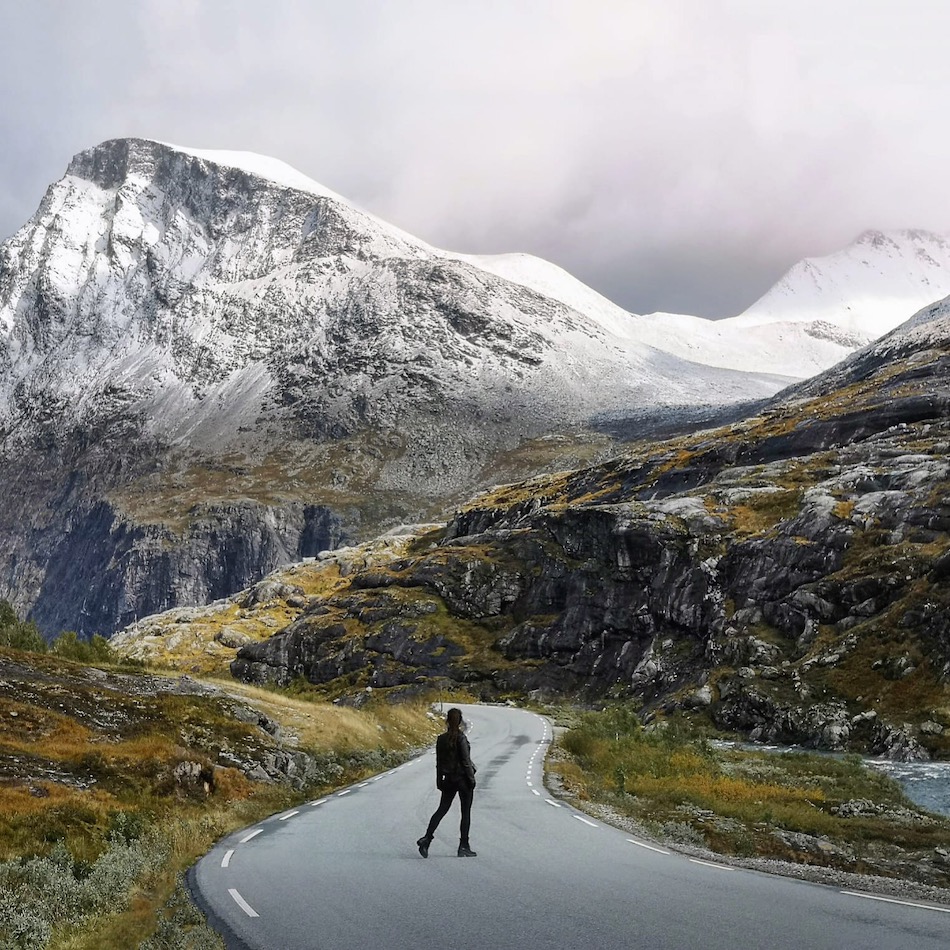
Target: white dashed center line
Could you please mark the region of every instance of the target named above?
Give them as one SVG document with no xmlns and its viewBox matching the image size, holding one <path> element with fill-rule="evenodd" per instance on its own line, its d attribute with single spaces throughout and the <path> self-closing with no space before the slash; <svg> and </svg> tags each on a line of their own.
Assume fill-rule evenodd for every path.
<svg viewBox="0 0 950 950">
<path fill-rule="evenodd" d="M 628 842 L 636 845 L 639 847 L 651 850 L 664 855 L 669 855 L 670 852 L 646 843 L 634 840 L 635 839 L 627 839 Z"/>
<path fill-rule="evenodd" d="M 255 918 L 259 917 L 259 915 L 245 900 L 236 889 L 230 888 L 228 892 L 241 909 L 250 917 Z"/>
<path fill-rule="evenodd" d="M 844 890 L 840 893 L 847 895 L 872 900 L 890 903 L 922 909 L 946 913 L 950 913 L 950 908 L 940 907 L 881 896 Z"/>
<path fill-rule="evenodd" d="M 735 870 L 734 868 L 693 858 L 688 858 L 691 862 L 708 867 L 723 870 L 731 871 Z"/>
</svg>

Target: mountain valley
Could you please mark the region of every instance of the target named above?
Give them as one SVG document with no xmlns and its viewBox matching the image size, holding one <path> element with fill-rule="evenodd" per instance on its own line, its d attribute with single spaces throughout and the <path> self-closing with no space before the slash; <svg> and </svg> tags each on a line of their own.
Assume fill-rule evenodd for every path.
<svg viewBox="0 0 950 950">
<path fill-rule="evenodd" d="M 857 755 L 916 763 L 950 757 L 950 296 L 950 241 L 930 232 L 868 232 L 838 254 L 804 261 L 744 313 L 726 320 L 626 312 L 553 265 L 526 255 L 475 256 L 439 250 L 372 216 L 280 162 L 242 153 L 207 152 L 125 138 L 79 153 L 29 223 L 0 247 L 0 469 L 8 502 L 0 512 L 0 602 L 27 646 L 0 638 L 1 790 L 9 807 L 0 870 L 12 895 L 2 928 L 65 926 L 30 875 L 46 875 L 100 911 L 114 862 L 141 861 L 121 879 L 150 890 L 145 933 L 171 911 L 174 875 L 225 831 L 405 759 L 437 729 L 432 700 L 529 703 L 563 727 L 547 761 L 548 789 L 579 809 L 704 858 L 720 852 L 756 868 L 869 886 L 944 901 L 950 875 L 947 821 L 911 807 L 897 787 L 861 768 Z M 775 744 L 821 752 L 779 765 L 761 747 Z M 98 662 L 77 662 L 68 652 L 97 632 Z"/>
<path fill-rule="evenodd" d="M 628 440 L 649 433 L 657 437 L 741 418 L 790 381 L 827 367 L 889 324 L 877 310 L 861 322 L 869 273 L 889 289 L 890 326 L 950 288 L 944 238 L 918 231 L 865 236 L 848 252 L 792 270 L 776 292 L 782 300 L 719 323 L 686 316 L 628 314 L 551 264 L 525 255 L 479 257 L 438 250 L 370 215 L 280 162 L 244 153 L 200 152 L 136 138 L 104 143 L 75 157 L 63 179 L 51 186 L 35 217 L 0 247 L 0 471 L 9 499 L 0 517 L 0 592 L 51 636 L 64 629 L 105 635 L 167 607 L 201 605 L 237 592 L 275 568 L 401 525 L 444 518 L 476 492 L 521 478 L 607 460 Z"/>
</svg>

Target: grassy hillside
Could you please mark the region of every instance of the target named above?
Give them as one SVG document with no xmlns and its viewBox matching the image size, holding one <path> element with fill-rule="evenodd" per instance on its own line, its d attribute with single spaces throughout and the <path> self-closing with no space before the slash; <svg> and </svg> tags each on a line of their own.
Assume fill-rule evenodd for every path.
<svg viewBox="0 0 950 950">
<path fill-rule="evenodd" d="M 215 946 L 214 939 L 177 888 L 178 875 L 221 836 L 309 796 L 393 764 L 427 741 L 435 729 L 423 704 L 368 704 L 360 711 L 223 681 L 218 683 L 107 666 L 92 666 L 56 656 L 0 648 L 0 940 L 2 947 L 84 950 L 146 946 Z M 278 752 L 287 763 L 285 774 L 268 774 L 265 768 Z"/>
<path fill-rule="evenodd" d="M 562 733 L 548 760 L 548 779 L 579 807 L 616 822 L 631 821 L 638 830 L 674 847 L 697 847 L 739 859 L 770 859 L 803 866 L 903 880 L 945 889 L 950 887 L 950 819 L 925 812 L 907 799 L 896 782 L 864 765 L 858 757 L 744 749 L 707 740 L 680 719 L 645 728 L 630 707 L 616 706 L 603 711 L 568 715 L 569 730 Z"/>
</svg>

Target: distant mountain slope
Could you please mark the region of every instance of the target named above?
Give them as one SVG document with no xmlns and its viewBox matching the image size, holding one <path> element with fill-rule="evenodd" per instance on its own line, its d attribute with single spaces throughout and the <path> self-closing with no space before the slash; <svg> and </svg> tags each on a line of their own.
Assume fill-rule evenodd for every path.
<svg viewBox="0 0 950 950">
<path fill-rule="evenodd" d="M 756 367 L 759 371 L 807 377 L 828 368 L 851 352 L 900 324 L 926 305 L 950 294 L 950 237 L 923 231 L 867 232 L 844 250 L 822 258 L 806 259 L 793 266 L 774 287 L 739 316 L 715 322 L 678 314 L 652 314 L 642 319 L 646 326 L 637 328 L 638 338 L 688 359 L 695 359 L 724 368 Z"/>
</svg>

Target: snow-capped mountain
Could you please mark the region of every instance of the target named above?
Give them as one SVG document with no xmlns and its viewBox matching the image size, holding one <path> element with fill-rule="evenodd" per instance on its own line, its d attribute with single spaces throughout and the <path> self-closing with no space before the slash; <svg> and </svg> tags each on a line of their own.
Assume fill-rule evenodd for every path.
<svg viewBox="0 0 950 950">
<path fill-rule="evenodd" d="M 791 268 L 775 286 L 735 319 L 737 324 L 746 327 L 778 322 L 824 321 L 852 332 L 876 338 L 891 330 L 926 306 L 950 293 L 950 236 L 921 230 L 883 232 L 868 230 L 848 247 L 825 257 L 805 259 Z"/>
<path fill-rule="evenodd" d="M 607 450 L 609 438 L 590 427 L 595 417 L 616 419 L 645 406 L 726 403 L 769 396 L 785 378 L 695 365 L 636 341 L 615 315 L 580 310 L 390 226 L 279 162 L 240 153 L 209 153 L 135 139 L 111 141 L 77 155 L 28 223 L 0 247 L 0 473 L 10 498 L 0 517 L 0 596 L 7 596 L 53 633 L 61 626 L 106 633 L 144 612 L 227 594 L 277 564 L 403 519 L 418 520 L 488 484 Z"/>
<path fill-rule="evenodd" d="M 229 594 L 275 565 L 399 521 L 428 517 L 483 486 L 609 452 L 604 425 L 677 407 L 704 405 L 712 417 L 723 406 L 766 398 L 788 382 L 824 368 L 866 338 L 844 319 L 794 320 L 767 308 L 757 323 L 627 313 L 555 266 L 527 255 L 476 257 L 437 249 L 367 213 L 283 163 L 246 153 L 204 152 L 141 139 L 121 139 L 79 153 L 45 196 L 35 216 L 0 248 L 0 473 L 9 497 L 0 515 L 0 591 L 54 633 L 61 625 L 108 633 L 145 612 Z"/>
<path fill-rule="evenodd" d="M 76 412 L 100 400 L 103 389 L 118 389 L 139 404 L 154 435 L 173 441 L 196 436 L 226 443 L 278 404 L 306 403 L 306 417 L 321 430 L 351 431 L 364 424 L 391 426 L 408 410 L 441 408 L 447 398 L 491 412 L 521 415 L 520 428 L 537 433 L 634 404 L 724 402 L 769 394 L 784 382 L 767 376 L 688 365 L 637 340 L 631 317 L 617 308 L 599 306 L 593 292 L 567 303 L 529 288 L 539 283 L 535 276 L 515 284 L 489 263 L 437 250 L 360 210 L 281 163 L 243 154 L 193 151 L 142 140 L 117 140 L 75 156 L 63 179 L 50 188 L 38 214 L 0 250 L 0 357 L 4 365 L 0 412 L 8 413 L 15 394 L 24 390 L 68 401 Z M 532 259 L 524 266 L 536 276 L 547 265 Z"/>
<path fill-rule="evenodd" d="M 659 313 L 645 316 L 636 331 L 639 339 L 687 359 L 700 359 L 707 364 L 725 368 L 753 367 L 762 372 L 780 373 L 805 378 L 822 371 L 896 326 L 929 303 L 950 293 L 950 237 L 925 231 L 867 232 L 844 250 L 825 257 L 803 260 L 790 269 L 773 288 L 737 317 L 711 321 L 685 315 Z"/>
</svg>

